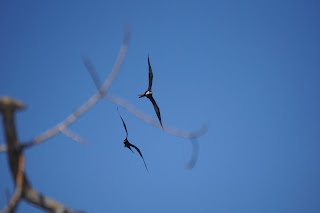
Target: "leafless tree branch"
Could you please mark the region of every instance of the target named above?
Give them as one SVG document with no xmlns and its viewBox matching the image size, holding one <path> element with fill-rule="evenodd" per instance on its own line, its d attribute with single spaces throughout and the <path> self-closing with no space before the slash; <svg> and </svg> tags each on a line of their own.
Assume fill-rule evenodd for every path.
<svg viewBox="0 0 320 213">
<path fill-rule="evenodd" d="M 0 148 L 0 152 L 6 152 L 7 150 L 7 149 L 6 145 L 1 145 Z"/>
<path fill-rule="evenodd" d="M 104 92 L 98 92 L 91 97 L 88 101 L 81 106 L 74 112 L 66 118 L 66 119 L 59 123 L 54 127 L 35 137 L 32 141 L 25 145 L 25 147 L 28 147 L 39 144 L 52 137 L 56 135 L 64 129 L 74 122 L 82 115 L 94 105 L 101 99 L 101 94 L 105 92 L 107 92 L 118 72 L 123 62 L 128 46 L 130 38 L 130 31 L 128 26 L 125 26 L 125 30 L 123 42 L 121 48 L 114 66 L 110 74 L 101 87 L 100 90 Z"/>
<path fill-rule="evenodd" d="M 14 116 L 16 110 L 25 108 L 22 103 L 12 99 L 9 97 L 0 98 L 0 112 L 2 113 L 2 117 L 7 149 L 7 154 L 11 173 L 16 185 L 16 189 L 14 194 L 7 207 L 6 207 L 0 212 L 14 212 L 18 202 L 22 198 L 31 203 L 46 210 L 53 212 L 74 212 L 58 202 L 51 199 L 46 196 L 38 194 L 35 190 L 31 188 L 30 184 L 24 172 L 24 159 L 22 153 L 22 148 L 19 143 L 16 132 Z"/>
<path fill-rule="evenodd" d="M 139 119 L 151 125 L 160 129 L 162 129 L 158 121 L 147 115 L 142 112 L 134 106 L 123 99 L 109 93 L 104 95 L 104 98 L 121 106 L 131 113 Z M 207 130 L 207 125 L 205 124 L 204 123 L 203 127 L 198 130 L 194 132 L 190 132 L 178 129 L 167 125 L 163 123 L 164 131 L 169 134 L 180 137 L 187 138 L 196 138 L 204 134 Z"/>
<path fill-rule="evenodd" d="M 5 191 L 7 202 L 8 203 L 9 203 L 11 198 L 10 192 L 8 188 L 7 187 Z"/>
<path fill-rule="evenodd" d="M 83 62 L 93 81 L 98 91 L 101 91 L 101 82 L 99 76 L 98 76 L 95 68 L 87 56 L 83 56 L 82 58 Z M 104 93 L 104 91 L 102 91 L 102 96 Z"/>
<path fill-rule="evenodd" d="M 75 211 L 70 209 L 58 202 L 44 195 L 40 194 L 35 190 L 29 186 L 28 186 L 24 188 L 23 193 L 23 198 L 34 205 L 43 209 L 50 212 L 62 212 L 70 213 L 81 212 L 79 211 Z"/>
<path fill-rule="evenodd" d="M 190 140 L 193 148 L 192 151 L 191 157 L 189 161 L 186 165 L 186 169 L 190 170 L 193 169 L 198 159 L 199 153 L 199 144 L 196 138 L 191 138 Z"/>
<path fill-rule="evenodd" d="M 24 104 L 20 102 L 7 97 L 0 98 L 0 111 L 2 114 L 6 139 L 6 144 L 0 146 L 0 152 L 6 152 L 8 157 L 10 170 L 16 186 L 15 191 L 7 206 L 1 210 L 1 213 L 14 211 L 20 199 L 22 198 L 31 203 L 45 210 L 52 212 L 75 212 L 62 204 L 44 195 L 39 194 L 36 190 L 31 187 L 24 171 L 24 165 L 23 148 L 30 147 L 41 143 L 61 132 L 62 133 L 74 140 L 81 143 L 86 143 L 86 140 L 77 134 L 68 129 L 68 126 L 74 122 L 101 99 L 103 98 L 119 105 L 126 109 L 138 118 L 156 127 L 161 128 L 158 121 L 145 114 L 123 99 L 108 93 L 108 90 L 116 76 L 123 62 L 128 47 L 130 36 L 129 28 L 126 26 L 122 45 L 116 61 L 110 74 L 102 85 L 93 66 L 88 59 L 84 57 L 83 60 L 98 90 L 99 91 L 92 96 L 81 106 L 74 112 L 65 119 L 52 128 L 37 136 L 31 141 L 23 144 L 19 143 L 16 133 L 14 121 L 14 114 L 16 110 L 20 110 L 24 108 Z M 165 130 L 168 134 L 191 139 L 193 147 L 193 153 L 191 159 L 186 167 L 190 169 L 194 166 L 198 156 L 198 143 L 196 139 L 207 131 L 207 127 L 205 124 L 200 130 L 193 132 L 183 131 L 164 124 Z"/>
<path fill-rule="evenodd" d="M 15 209 L 19 201 L 22 194 L 23 186 L 24 168 L 24 156 L 20 153 L 18 166 L 18 170 L 17 175 L 15 181 L 16 188 L 14 193 L 7 206 L 3 208 L 0 212 L 3 213 L 9 213 L 14 212 Z"/>
<path fill-rule="evenodd" d="M 87 145 L 87 140 L 82 137 L 78 134 L 66 128 L 59 130 L 66 136 L 77 142 L 82 144 L 83 145 Z"/>
</svg>

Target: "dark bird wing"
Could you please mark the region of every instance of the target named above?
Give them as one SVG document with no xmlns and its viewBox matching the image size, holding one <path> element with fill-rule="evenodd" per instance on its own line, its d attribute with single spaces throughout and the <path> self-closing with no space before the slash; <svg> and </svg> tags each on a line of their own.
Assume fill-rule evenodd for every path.
<svg viewBox="0 0 320 213">
<path fill-rule="evenodd" d="M 149 82 L 148 91 L 152 91 L 151 90 L 153 79 L 153 74 L 149 59 L 149 55 L 148 57 L 148 61 L 149 71 Z"/>
<path fill-rule="evenodd" d="M 148 169 L 146 165 L 145 161 L 140 150 L 139 149 L 139 148 L 132 144 L 130 145 L 135 148 L 138 152 L 142 158 L 145 166 L 148 172 Z"/>
<path fill-rule="evenodd" d="M 148 96 L 147 96 L 152 103 L 154 107 L 156 113 L 162 128 L 163 129 L 161 118 L 160 112 L 159 108 L 152 95 Z"/>
<path fill-rule="evenodd" d="M 127 148 L 130 149 L 131 152 L 134 153 L 130 146 Z M 131 145 L 131 144 L 130 143 L 130 145 Z"/>
<path fill-rule="evenodd" d="M 119 112 L 118 107 L 117 110 L 121 119 L 123 123 L 124 129 L 125 127 L 126 135 L 126 139 L 128 137 L 128 133 L 127 130 L 126 125 L 122 117 Z"/>
</svg>

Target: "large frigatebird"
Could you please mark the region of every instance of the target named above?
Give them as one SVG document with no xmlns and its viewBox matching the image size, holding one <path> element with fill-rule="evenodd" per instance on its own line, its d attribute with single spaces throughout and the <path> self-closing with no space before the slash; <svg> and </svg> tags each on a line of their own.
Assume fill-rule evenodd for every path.
<svg viewBox="0 0 320 213">
<path fill-rule="evenodd" d="M 139 148 L 132 144 L 127 140 L 128 134 L 127 130 L 126 125 L 118 109 L 119 108 L 117 108 L 119 115 L 121 119 L 126 132 L 126 138 L 123 142 L 125 147 L 126 147 L 132 151 L 132 152 L 134 151 L 130 148 L 132 147 L 136 149 L 142 158 L 145 166 L 148 172 L 148 169 L 146 165 L 145 161 Z"/>
<path fill-rule="evenodd" d="M 149 57 L 148 55 L 148 59 L 149 75 L 149 83 L 148 88 L 146 92 L 142 94 L 139 94 L 139 98 L 146 97 L 151 101 L 153 105 L 158 118 L 161 126 L 163 130 L 163 128 L 161 118 L 160 111 L 158 106 L 152 95 L 154 93 L 151 90 L 153 79 L 153 74 L 152 69 L 150 63 Z"/>
</svg>

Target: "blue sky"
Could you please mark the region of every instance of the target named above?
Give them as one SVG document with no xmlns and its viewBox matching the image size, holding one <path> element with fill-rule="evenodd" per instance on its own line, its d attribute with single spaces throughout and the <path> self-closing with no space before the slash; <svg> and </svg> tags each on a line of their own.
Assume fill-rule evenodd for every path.
<svg viewBox="0 0 320 213">
<path fill-rule="evenodd" d="M 81 60 L 81 56 L 88 55 L 101 78 L 106 78 L 110 72 L 119 50 L 123 36 L 123 25 L 128 24 L 131 30 L 131 40 L 125 60 L 118 75 L 110 88 L 110 92 L 124 98 L 150 116 L 156 117 L 151 103 L 136 96 L 146 90 L 148 83 L 147 57 L 149 53 L 154 74 L 153 91 L 161 111 L 162 121 L 167 124 L 185 130 L 196 130 L 204 123 L 209 123 L 208 132 L 199 138 L 200 149 L 198 162 L 193 170 L 186 170 L 185 165 L 191 154 L 191 146 L 188 140 L 170 135 L 141 121 L 125 110 L 119 109 L 127 125 L 130 142 L 138 146 L 143 154 L 150 172 L 147 173 L 140 156 L 123 147 L 125 133 L 114 103 L 102 100 L 69 128 L 89 140 L 88 146 L 82 146 L 61 134 L 38 146 L 26 151 L 26 173 L 34 188 L 71 208 L 91 212 L 299 212 L 320 212 L 320 198 L 320 110 L 320 24 L 319 1 L 163 1 L 159 2 L 141 1 L 57 1 L 13 1 L 1 0 L 0 5 L 0 94 L 9 95 L 24 102 L 27 108 L 17 114 L 16 120 L 19 138 L 23 141 L 27 141 L 58 123 L 89 98 L 96 90 Z M 2 153 L 0 157 L 0 206 L 5 206 L 5 189 L 13 190 L 13 184 L 9 173 L 6 155 Z M 21 201 L 17 212 L 43 212 Z M 3 131 L 0 130 L 0 142 L 4 143 Z"/>
</svg>

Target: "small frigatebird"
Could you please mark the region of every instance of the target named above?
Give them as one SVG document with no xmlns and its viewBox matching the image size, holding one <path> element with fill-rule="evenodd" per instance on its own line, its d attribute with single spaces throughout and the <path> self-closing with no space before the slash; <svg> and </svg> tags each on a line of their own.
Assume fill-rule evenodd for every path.
<svg viewBox="0 0 320 213">
<path fill-rule="evenodd" d="M 161 118 L 160 111 L 158 106 L 152 95 L 154 93 L 151 90 L 153 79 L 153 74 L 152 69 L 150 64 L 149 55 L 148 58 L 149 74 L 149 83 L 148 88 L 146 92 L 142 94 L 139 94 L 139 98 L 146 97 L 151 101 L 153 105 L 158 118 L 162 128 L 163 129 Z"/>
<path fill-rule="evenodd" d="M 119 115 L 121 119 L 126 132 L 126 138 L 123 142 L 125 147 L 126 147 L 132 151 L 133 154 L 133 150 L 130 148 L 132 147 L 136 149 L 142 158 L 145 166 L 148 172 L 148 169 L 145 162 L 141 152 L 139 149 L 139 148 L 132 144 L 127 140 L 128 134 L 127 130 L 126 125 L 118 109 L 119 108 L 117 108 Z"/>
</svg>

